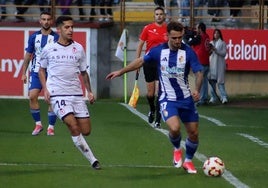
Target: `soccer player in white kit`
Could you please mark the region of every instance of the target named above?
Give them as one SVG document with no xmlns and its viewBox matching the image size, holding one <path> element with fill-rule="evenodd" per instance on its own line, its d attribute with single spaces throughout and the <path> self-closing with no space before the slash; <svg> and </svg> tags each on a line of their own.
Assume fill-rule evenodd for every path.
<svg viewBox="0 0 268 188">
<path fill-rule="evenodd" d="M 153 48 L 143 57 L 138 58 L 134 60 L 127 66 L 117 71 L 112 72 L 106 76 L 106 79 L 112 79 L 121 75 L 127 72 L 135 70 L 142 66 L 145 63 L 156 63 L 158 73 L 160 86 L 159 93 L 159 101 L 161 109 L 161 115 L 163 120 L 165 121 L 169 128 L 169 140 L 174 147 L 173 158 L 174 167 L 178 168 L 182 166 L 188 173 L 193 174 L 198 173 L 194 166 L 192 159 L 198 147 L 198 126 L 199 118 L 197 110 L 193 101 L 198 101 L 200 96 L 199 94 L 203 78 L 202 67 L 198 60 L 197 56 L 190 46 L 183 43 L 182 42 L 184 31 L 184 27 L 181 23 L 175 22 L 171 22 L 167 24 L 168 42 L 159 45 Z M 182 121 L 186 129 L 187 137 L 185 142 L 186 154 L 184 162 L 182 163 L 181 135 L 180 126 L 180 121 Z M 195 76 L 195 88 L 191 92 L 188 81 L 188 76 L 191 69 Z"/>
<path fill-rule="evenodd" d="M 87 159 L 94 169 L 100 169 L 99 161 L 96 159 L 91 150 L 84 137 L 90 134 L 91 130 L 91 126 L 90 115 L 86 103 L 83 98 L 83 93 L 79 75 L 81 74 L 84 85 L 88 93 L 88 99 L 91 104 L 93 104 L 95 99 L 91 89 L 90 79 L 87 70 L 86 56 L 82 45 L 72 40 L 73 34 L 73 29 L 74 23 L 72 18 L 68 16 L 61 16 L 57 18 L 56 23 L 57 30 L 60 36 L 58 41 L 45 47 L 42 52 L 41 56 L 39 74 L 40 80 L 44 90 L 44 95 L 45 101 L 51 105 L 53 110 L 58 117 L 60 119 L 66 124 L 71 134 L 74 144 Z M 46 77 L 46 70 L 47 72 L 47 80 Z"/>
</svg>

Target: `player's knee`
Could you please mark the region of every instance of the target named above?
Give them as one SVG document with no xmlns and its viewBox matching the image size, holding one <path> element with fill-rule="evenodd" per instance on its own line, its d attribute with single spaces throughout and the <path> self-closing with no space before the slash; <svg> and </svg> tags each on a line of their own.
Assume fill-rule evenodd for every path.
<svg viewBox="0 0 268 188">
<path fill-rule="evenodd" d="M 29 98 L 30 102 L 34 103 L 32 102 L 38 102 L 38 96 L 30 95 Z"/>
<path fill-rule="evenodd" d="M 188 134 L 189 139 L 194 142 L 198 141 L 198 130 L 197 129 L 195 130 L 189 131 Z"/>
<path fill-rule="evenodd" d="M 92 130 L 84 130 L 86 131 L 82 131 L 82 135 L 85 136 L 86 136 L 90 135 L 91 131 Z"/>
<path fill-rule="evenodd" d="M 81 133 L 81 131 L 79 127 L 77 126 L 68 126 L 69 130 L 72 136 L 73 135 L 80 135 Z"/>
<path fill-rule="evenodd" d="M 170 128 L 170 130 L 169 131 L 171 136 L 176 137 L 179 135 L 180 135 L 180 128 L 181 127 L 178 126 Z"/>
</svg>

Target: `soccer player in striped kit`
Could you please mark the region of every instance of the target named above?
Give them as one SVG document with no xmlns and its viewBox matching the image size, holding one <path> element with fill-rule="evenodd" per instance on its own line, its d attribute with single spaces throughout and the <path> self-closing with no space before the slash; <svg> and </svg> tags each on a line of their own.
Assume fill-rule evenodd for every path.
<svg viewBox="0 0 268 188">
<path fill-rule="evenodd" d="M 199 143 L 198 140 L 198 127 L 199 117 L 194 102 L 199 100 L 199 93 L 203 78 L 202 67 L 194 51 L 187 45 L 182 42 L 184 32 L 184 28 L 181 23 L 173 21 L 167 24 L 168 42 L 159 45 L 153 48 L 143 57 L 138 58 L 134 60 L 127 66 L 119 70 L 113 72 L 107 75 L 105 79 L 112 79 L 122 75 L 127 72 L 135 70 L 149 62 L 156 62 L 160 85 L 159 97 L 162 119 L 165 121 L 169 128 L 169 137 L 170 141 L 174 147 L 173 160 L 174 165 L 177 169 L 182 166 L 187 172 L 192 174 L 197 173 L 197 171 L 193 164 L 192 159 L 197 149 Z M 182 162 L 182 156 L 181 141 L 180 120 L 184 124 L 188 135 L 185 142 L 186 154 L 184 162 Z M 188 75 L 191 69 L 195 75 L 195 88 L 191 92 L 188 82 Z"/>
<path fill-rule="evenodd" d="M 90 103 L 93 104 L 95 100 L 91 88 L 90 79 L 87 70 L 87 61 L 85 52 L 81 44 L 73 41 L 73 29 L 74 23 L 72 17 L 68 16 L 61 16 L 57 18 L 56 23 L 57 30 L 60 36 L 58 41 L 45 47 L 42 52 L 41 56 L 39 74 L 40 80 L 44 90 L 45 101 L 50 104 L 55 113 L 67 126 L 70 132 L 73 143 L 77 148 L 86 158 L 94 169 L 99 170 L 100 168 L 100 164 L 93 154 L 84 137 L 90 134 L 91 128 L 90 114 L 83 96 L 83 92 L 81 82 L 79 78 L 80 73 L 88 94 L 87 96 Z M 47 80 L 46 77 L 46 70 L 47 72 Z"/>
<path fill-rule="evenodd" d="M 40 65 L 40 57 L 42 50 L 46 44 L 53 43 L 58 40 L 58 35 L 56 32 L 52 31 L 51 27 L 53 22 L 51 14 L 48 12 L 41 12 L 39 22 L 41 26 L 41 30 L 35 32 L 29 37 L 28 42 L 28 46 L 26 49 L 26 53 L 24 57 L 24 62 L 22 70 L 22 80 L 26 85 L 27 81 L 27 77 L 28 73 L 27 70 L 30 62 L 32 62 L 30 75 L 29 82 L 29 98 L 30 112 L 35 122 L 35 127 L 32 133 L 33 136 L 38 135 L 43 130 L 43 126 L 41 120 L 40 110 L 40 106 L 38 101 L 38 97 L 42 89 L 38 74 L 39 69 Z M 48 111 L 48 120 L 49 124 L 47 130 L 47 135 L 52 136 L 54 135 L 54 126 L 56 122 L 56 116 L 49 106 Z"/>
</svg>

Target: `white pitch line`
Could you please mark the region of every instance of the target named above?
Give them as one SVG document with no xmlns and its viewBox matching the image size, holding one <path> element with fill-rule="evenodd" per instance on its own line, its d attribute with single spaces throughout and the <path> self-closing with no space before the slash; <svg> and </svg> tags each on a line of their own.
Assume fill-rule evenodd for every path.
<svg viewBox="0 0 268 188">
<path fill-rule="evenodd" d="M 243 133 L 237 133 L 237 134 L 250 140 L 255 143 L 256 143 L 261 146 L 265 148 L 268 148 L 268 143 L 263 142 L 263 141 L 256 137 Z"/>
<path fill-rule="evenodd" d="M 37 163 L 0 163 L 0 166 L 34 166 L 43 167 L 41 166 L 48 167 L 81 167 L 90 168 L 92 167 L 88 164 L 89 165 L 75 164 L 61 164 Z M 113 167 L 121 168 L 162 168 L 166 169 L 173 168 L 172 166 L 168 166 L 154 165 L 143 165 L 139 164 L 137 165 L 133 165 L 125 164 L 127 165 L 121 164 L 108 164 L 106 165 L 100 165 L 104 168 L 115 168 Z"/>
<path fill-rule="evenodd" d="M 248 188 L 250 187 L 242 182 L 237 178 L 229 171 L 225 169 L 225 171 L 223 175 L 222 176 L 224 179 L 237 188 Z M 153 126 L 153 125 L 147 122 L 147 116 L 146 116 L 140 112 L 128 105 L 129 104 L 119 103 L 124 106 L 131 111 L 131 112 L 139 117 L 149 124 L 152 128 Z M 196 152 L 195 155 L 196 158 L 203 163 L 207 158 L 205 155 L 198 152 Z M 155 130 L 160 132 L 167 136 L 168 138 L 168 131 L 164 129 L 155 128 Z M 218 121 L 214 121 L 214 123 L 216 122 L 220 124 L 220 125 L 217 126 L 227 126 L 224 124 L 217 120 Z M 182 145 L 185 150 L 185 143 L 186 142 L 182 141 Z M 208 117 L 207 118 L 210 120 L 216 120 L 216 119 Z M 203 116 L 205 117 L 207 116 Z"/>
<path fill-rule="evenodd" d="M 226 124 L 225 124 L 219 120 L 218 120 L 214 118 L 203 115 L 200 115 L 199 113 L 199 117 L 206 119 L 209 121 L 210 121 L 218 126 L 226 126 Z"/>
</svg>

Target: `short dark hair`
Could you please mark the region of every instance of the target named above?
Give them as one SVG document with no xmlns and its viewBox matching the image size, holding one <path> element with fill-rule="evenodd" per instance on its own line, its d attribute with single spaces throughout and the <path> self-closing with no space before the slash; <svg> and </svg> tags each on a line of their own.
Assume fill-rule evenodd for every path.
<svg viewBox="0 0 268 188">
<path fill-rule="evenodd" d="M 64 21 L 70 21 L 71 20 L 72 22 L 73 18 L 69 16 L 59 16 L 56 20 L 56 27 L 57 27 L 63 24 Z"/>
<path fill-rule="evenodd" d="M 171 31 L 172 30 L 181 32 L 184 31 L 184 26 L 180 23 L 176 21 L 172 21 L 168 23 L 167 28 L 167 32 L 170 33 Z"/>
<path fill-rule="evenodd" d="M 206 32 L 206 25 L 202 22 L 201 21 L 198 25 L 198 28 L 202 29 L 201 30 L 201 31 Z"/>
<path fill-rule="evenodd" d="M 159 6 L 155 8 L 154 11 L 155 12 L 157 10 L 162 10 L 165 14 L 164 8 L 160 6 Z"/>
<path fill-rule="evenodd" d="M 42 11 L 40 14 L 40 18 L 42 15 L 47 15 L 52 16 L 50 12 L 46 11 Z"/>
</svg>

